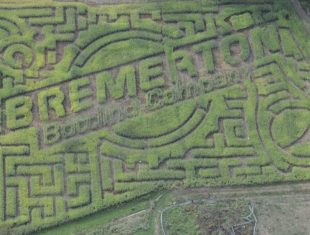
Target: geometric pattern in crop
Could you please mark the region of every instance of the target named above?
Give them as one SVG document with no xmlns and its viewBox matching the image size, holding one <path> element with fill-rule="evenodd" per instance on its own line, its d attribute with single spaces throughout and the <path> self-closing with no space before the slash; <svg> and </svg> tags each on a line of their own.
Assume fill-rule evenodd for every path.
<svg viewBox="0 0 310 235">
<path fill-rule="evenodd" d="M 79 3 L 48 1 L 40 3 L 0 4 L 0 223 L 10 227 L 14 234 L 30 233 L 35 230 L 59 224 L 138 197 L 160 188 L 247 184 L 257 184 L 310 179 L 310 62 L 309 35 L 288 1 L 239 1 L 235 4 L 230 1 L 222 0 L 216 2 L 197 0 L 186 1 L 120 5 L 101 5 L 95 6 Z"/>
</svg>

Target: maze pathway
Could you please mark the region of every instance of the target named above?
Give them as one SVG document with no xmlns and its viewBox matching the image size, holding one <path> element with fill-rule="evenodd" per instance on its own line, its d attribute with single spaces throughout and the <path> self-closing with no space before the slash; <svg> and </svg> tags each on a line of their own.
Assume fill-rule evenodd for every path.
<svg viewBox="0 0 310 235">
<path fill-rule="evenodd" d="M 163 188 L 262 184 L 280 182 L 305 181 L 310 179 L 310 53 L 309 36 L 301 20 L 289 1 L 263 0 L 234 1 L 221 0 L 215 1 L 198 0 L 194 1 L 163 1 L 139 4 L 90 4 L 66 1 L 22 2 L 15 4 L 0 1 L 0 224 L 11 228 L 14 234 L 27 233 L 78 218 Z"/>
</svg>

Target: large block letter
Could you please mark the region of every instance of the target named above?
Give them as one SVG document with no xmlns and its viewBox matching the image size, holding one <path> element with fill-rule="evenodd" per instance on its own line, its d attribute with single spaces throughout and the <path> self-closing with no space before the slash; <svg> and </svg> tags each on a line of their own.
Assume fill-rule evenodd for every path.
<svg viewBox="0 0 310 235">
<path fill-rule="evenodd" d="M 174 62 L 175 62 L 177 70 L 180 71 L 186 71 L 188 75 L 192 78 L 197 77 L 198 75 L 197 69 L 196 69 L 193 58 L 190 52 L 185 50 L 180 50 L 173 53 Z"/>
<path fill-rule="evenodd" d="M 77 112 L 90 108 L 92 105 L 91 95 L 92 97 L 92 91 L 89 86 L 90 86 L 90 80 L 87 78 L 82 78 L 71 82 L 70 81 L 69 88 L 71 105 L 71 109 L 73 112 Z"/>
<path fill-rule="evenodd" d="M 241 63 L 243 60 L 245 63 L 250 56 L 251 52 L 250 45 L 248 39 L 246 35 L 241 33 L 231 35 L 227 36 L 222 40 L 221 44 L 221 48 L 222 52 L 225 62 L 231 65 L 237 65 Z M 240 48 L 240 54 L 234 55 L 231 49 L 233 45 L 238 45 Z"/>
<path fill-rule="evenodd" d="M 163 86 L 165 82 L 163 78 L 163 73 L 162 62 L 161 57 L 152 57 L 154 58 L 149 58 L 142 61 L 140 64 L 139 70 L 140 74 L 140 86 L 143 91 L 147 91 L 156 88 Z"/>
<path fill-rule="evenodd" d="M 198 53 L 202 53 L 202 55 L 203 61 L 206 66 L 208 73 L 214 73 L 215 69 L 215 65 L 213 51 L 217 46 L 217 45 L 216 41 L 212 40 L 204 43 L 193 46 L 193 48 L 194 52 Z"/>
<path fill-rule="evenodd" d="M 41 120 L 46 122 L 49 118 L 49 108 L 52 108 L 55 112 L 58 117 L 62 117 L 65 116 L 65 110 L 63 102 L 64 102 L 64 95 L 62 91 L 61 91 L 59 87 L 54 87 L 43 91 L 38 94 L 39 115 Z"/>
<path fill-rule="evenodd" d="M 132 97 L 136 96 L 137 91 L 136 90 L 136 80 L 135 71 L 134 67 L 129 65 L 121 68 L 115 80 L 113 78 L 112 74 L 109 72 L 103 72 L 102 74 L 98 75 L 96 80 L 97 90 L 97 99 L 99 103 L 105 103 L 107 99 L 107 91 L 108 91 L 111 97 L 115 99 L 119 99 L 124 97 L 125 93 L 125 86 L 127 83 L 127 88 L 128 94 L 131 98 Z"/>
<path fill-rule="evenodd" d="M 30 97 L 26 96 L 21 96 L 7 100 L 6 104 L 6 108 L 7 126 L 10 129 L 15 129 L 23 127 L 28 127 L 32 122 L 33 117 L 32 114 L 32 101 Z"/>
</svg>

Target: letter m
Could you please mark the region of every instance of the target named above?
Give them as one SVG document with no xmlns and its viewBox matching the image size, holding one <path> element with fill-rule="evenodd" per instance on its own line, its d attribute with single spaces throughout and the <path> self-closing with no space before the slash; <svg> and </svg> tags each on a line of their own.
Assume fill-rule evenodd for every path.
<svg viewBox="0 0 310 235">
<path fill-rule="evenodd" d="M 125 66 L 120 69 L 118 74 L 115 80 L 114 80 L 111 72 L 104 72 L 98 75 L 97 76 L 96 80 L 97 94 L 97 99 L 99 103 L 105 103 L 109 94 L 110 97 L 114 99 L 118 99 L 123 98 L 125 94 L 125 89 L 127 85 L 127 91 L 128 95 L 132 97 L 136 95 L 137 92 L 136 87 L 136 83 L 135 68 L 132 66 Z"/>
</svg>

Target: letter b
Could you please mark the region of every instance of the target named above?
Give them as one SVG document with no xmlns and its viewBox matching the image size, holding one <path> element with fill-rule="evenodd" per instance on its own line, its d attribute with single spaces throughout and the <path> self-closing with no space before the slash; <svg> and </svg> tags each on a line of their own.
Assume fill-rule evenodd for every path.
<svg viewBox="0 0 310 235">
<path fill-rule="evenodd" d="M 21 96 L 15 98 L 9 99 L 6 103 L 6 111 L 7 123 L 7 127 L 12 130 L 20 128 L 27 127 L 31 124 L 33 119 L 32 112 L 32 101 L 30 97 L 26 96 Z"/>
</svg>

